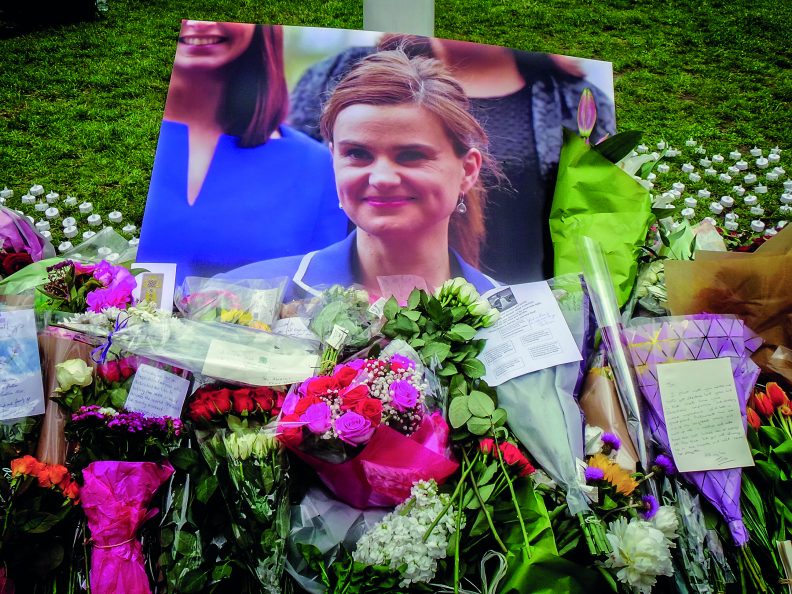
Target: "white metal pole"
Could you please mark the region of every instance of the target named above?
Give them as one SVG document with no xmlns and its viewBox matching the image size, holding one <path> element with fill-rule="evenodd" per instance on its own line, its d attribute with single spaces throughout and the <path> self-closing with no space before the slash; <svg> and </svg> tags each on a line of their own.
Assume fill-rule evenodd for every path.
<svg viewBox="0 0 792 594">
<path fill-rule="evenodd" d="M 365 30 L 386 32 L 405 33 L 428 36 L 434 36 L 434 0 L 364 0 L 363 13 Z"/>
</svg>

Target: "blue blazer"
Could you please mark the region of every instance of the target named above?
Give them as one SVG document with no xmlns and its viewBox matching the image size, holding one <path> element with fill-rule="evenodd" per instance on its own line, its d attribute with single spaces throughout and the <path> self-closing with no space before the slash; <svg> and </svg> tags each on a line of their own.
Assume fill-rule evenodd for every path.
<svg viewBox="0 0 792 594">
<path fill-rule="evenodd" d="M 350 286 L 360 281 L 354 276 L 354 263 L 356 234 L 354 230 L 343 240 L 320 250 L 300 256 L 294 256 L 262 261 L 237 268 L 226 273 L 217 275 L 216 278 L 227 280 L 260 279 L 284 277 L 289 279 L 284 297 L 284 302 L 307 295 L 316 295 L 333 285 Z M 456 251 L 450 249 L 452 276 L 462 276 L 481 293 L 500 285 L 500 284 L 464 261 Z"/>
</svg>

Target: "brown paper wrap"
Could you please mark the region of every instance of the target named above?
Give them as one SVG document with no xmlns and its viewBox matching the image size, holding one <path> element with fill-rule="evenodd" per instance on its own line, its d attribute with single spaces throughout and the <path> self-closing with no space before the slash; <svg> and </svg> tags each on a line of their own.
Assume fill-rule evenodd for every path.
<svg viewBox="0 0 792 594">
<path fill-rule="evenodd" d="M 751 330 L 759 334 L 766 342 L 753 355 L 754 361 L 766 371 L 771 371 L 769 360 L 778 347 L 792 348 L 792 226 L 788 226 L 752 253 L 716 252 L 699 251 L 693 261 L 668 260 L 665 264 L 665 278 L 668 295 L 668 306 L 673 316 L 701 313 L 733 314 L 743 319 Z"/>
<path fill-rule="evenodd" d="M 89 355 L 96 345 L 87 343 L 84 335 L 53 327 L 49 327 L 39 334 L 39 346 L 42 362 L 42 371 L 46 404 L 36 456 L 40 461 L 50 464 L 65 464 L 67 450 L 67 443 L 64 430 L 67 419 L 67 415 L 52 396 L 58 386 L 55 367 L 58 364 L 70 359 L 80 358 L 95 369 L 95 364 Z"/>
</svg>

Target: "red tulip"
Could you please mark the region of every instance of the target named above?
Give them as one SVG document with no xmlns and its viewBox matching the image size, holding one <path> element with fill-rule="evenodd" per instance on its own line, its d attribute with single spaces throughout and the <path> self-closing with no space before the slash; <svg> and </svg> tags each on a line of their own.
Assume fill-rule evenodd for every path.
<svg viewBox="0 0 792 594">
<path fill-rule="evenodd" d="M 747 419 L 748 423 L 754 430 L 758 430 L 761 425 L 761 421 L 758 415 L 754 409 L 748 406 L 746 410 L 747 414 Z"/>
<path fill-rule="evenodd" d="M 789 403 L 789 398 L 783 389 L 775 382 L 769 382 L 766 386 L 766 392 L 772 403 L 776 408 Z"/>
</svg>

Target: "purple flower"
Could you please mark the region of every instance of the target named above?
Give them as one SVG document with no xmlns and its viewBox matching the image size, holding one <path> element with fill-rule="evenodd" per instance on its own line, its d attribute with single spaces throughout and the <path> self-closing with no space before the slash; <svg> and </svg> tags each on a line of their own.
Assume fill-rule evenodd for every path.
<svg viewBox="0 0 792 594">
<path fill-rule="evenodd" d="M 659 454 L 656 458 L 653 465 L 657 467 L 668 476 L 674 475 L 676 472 L 676 468 L 674 464 L 672 459 L 668 456 L 664 454 Z"/>
<path fill-rule="evenodd" d="M 643 510 L 639 514 L 646 520 L 651 520 L 657 513 L 659 509 L 659 504 L 657 500 L 653 495 L 649 494 L 650 495 L 646 495 L 642 498 Z"/>
<path fill-rule="evenodd" d="M 131 301 L 132 292 L 137 285 L 134 277 L 124 266 L 114 266 L 103 260 L 96 267 L 93 272 L 94 278 L 103 284 L 104 288 L 94 290 L 87 294 L 86 301 L 91 311 L 99 312 L 109 307 L 116 307 L 122 309 Z"/>
<path fill-rule="evenodd" d="M 397 353 L 390 357 L 390 361 L 392 364 L 394 363 L 406 369 L 415 369 L 415 362 L 407 357 Z"/>
<path fill-rule="evenodd" d="M 619 450 L 621 443 L 620 438 L 614 434 L 608 432 L 602 433 L 601 439 L 604 445 L 612 450 Z"/>
<path fill-rule="evenodd" d="M 308 429 L 315 434 L 323 434 L 330 428 L 331 424 L 330 418 L 331 414 L 330 408 L 326 402 L 320 402 L 315 404 L 310 405 L 300 417 L 300 421 L 306 423 Z"/>
<path fill-rule="evenodd" d="M 289 415 L 293 414 L 297 403 L 300 399 L 299 395 L 295 392 L 290 392 L 285 398 L 281 408 L 283 415 Z"/>
<path fill-rule="evenodd" d="M 604 471 L 600 468 L 588 466 L 585 470 L 585 478 L 586 482 L 598 481 L 604 479 Z"/>
<path fill-rule="evenodd" d="M 588 139 L 595 126 L 597 117 L 597 109 L 595 100 L 590 89 L 585 88 L 580 99 L 577 112 L 577 122 L 580 135 L 583 138 Z"/>
<path fill-rule="evenodd" d="M 337 418 L 335 422 L 335 430 L 341 440 L 354 446 L 360 445 L 365 443 L 370 439 L 373 434 L 375 429 L 369 420 L 357 413 L 350 411 Z"/>
<path fill-rule="evenodd" d="M 399 380 L 392 383 L 389 388 L 389 391 L 394 407 L 401 412 L 403 412 L 416 406 L 418 398 L 418 390 L 410 382 L 403 380 Z"/>
</svg>

